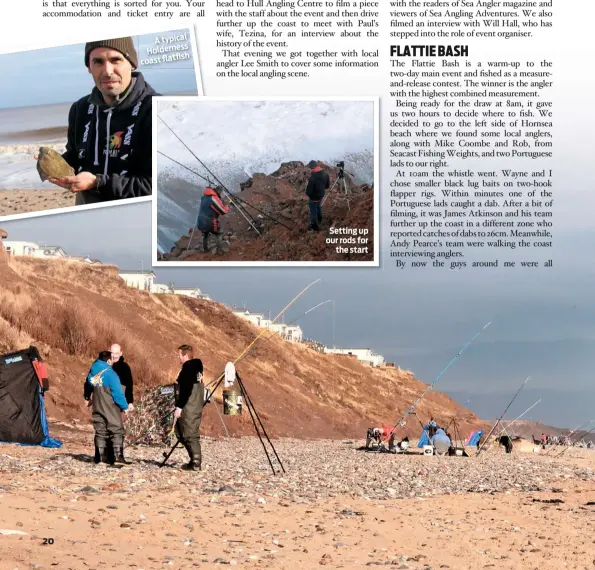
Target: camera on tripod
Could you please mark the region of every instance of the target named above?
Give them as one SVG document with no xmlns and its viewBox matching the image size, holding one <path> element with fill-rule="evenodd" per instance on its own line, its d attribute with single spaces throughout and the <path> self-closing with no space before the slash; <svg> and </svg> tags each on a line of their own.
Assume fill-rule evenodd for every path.
<svg viewBox="0 0 595 570">
<path fill-rule="evenodd" d="M 336 163 L 336 167 L 339 168 L 338 178 L 344 178 L 344 172 L 345 162 L 343 161 L 339 161 L 341 162 Z"/>
</svg>

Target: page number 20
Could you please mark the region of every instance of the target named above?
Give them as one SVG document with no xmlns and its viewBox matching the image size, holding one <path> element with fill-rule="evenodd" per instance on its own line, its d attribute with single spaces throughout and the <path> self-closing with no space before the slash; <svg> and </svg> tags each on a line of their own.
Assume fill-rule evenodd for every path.
<svg viewBox="0 0 595 570">
<path fill-rule="evenodd" d="M 43 545 L 53 545 L 54 543 L 54 539 L 52 538 L 43 538 Z"/>
</svg>

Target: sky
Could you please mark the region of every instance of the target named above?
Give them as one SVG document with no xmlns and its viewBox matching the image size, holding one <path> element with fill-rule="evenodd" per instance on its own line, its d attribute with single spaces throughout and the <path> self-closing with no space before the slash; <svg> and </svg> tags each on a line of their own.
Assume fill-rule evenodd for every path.
<svg viewBox="0 0 595 570">
<path fill-rule="evenodd" d="M 594 417 L 595 391 L 592 378 L 595 349 L 595 324 L 593 232 L 583 230 L 557 233 L 553 269 L 514 270 L 514 275 L 503 269 L 451 271 L 447 270 L 396 270 L 385 256 L 380 268 L 154 268 L 158 282 L 199 287 L 216 301 L 274 315 L 307 284 L 321 278 L 286 315 L 286 323 L 296 319 L 307 336 L 331 346 L 372 348 L 399 366 L 413 371 L 420 380 L 430 383 L 476 333 L 492 322 L 436 383 L 436 389 L 451 394 L 486 419 L 497 418 L 528 375 L 532 377 L 506 417 L 513 419 L 541 397 L 542 401 L 527 417 L 561 427 L 573 427 Z M 89 255 L 131 270 L 151 266 L 151 236 L 146 230 L 151 218 L 150 202 L 1 223 L 11 238 L 61 245 L 70 255 Z M 328 299 L 334 300 L 304 316 L 303 312 Z"/>
<path fill-rule="evenodd" d="M 90 92 L 93 86 L 92 79 L 84 65 L 84 43 L 66 46 L 27 51 L 0 55 L 0 71 L 2 79 L 2 88 L 0 92 L 0 109 L 62 103 L 70 103 Z M 138 36 L 133 36 L 140 64 L 138 70 L 142 72 L 149 84 L 159 93 L 197 93 L 190 34 L 186 29 Z M 173 43 L 188 43 L 190 47 L 188 53 L 191 59 L 165 63 L 143 64 L 143 60 L 158 57 L 147 52 L 148 48 L 156 48 L 156 38 L 173 37 L 188 32 L 189 41 L 181 40 Z M 34 77 L 35 89 L 23 89 L 23 85 L 31 85 Z"/>
</svg>

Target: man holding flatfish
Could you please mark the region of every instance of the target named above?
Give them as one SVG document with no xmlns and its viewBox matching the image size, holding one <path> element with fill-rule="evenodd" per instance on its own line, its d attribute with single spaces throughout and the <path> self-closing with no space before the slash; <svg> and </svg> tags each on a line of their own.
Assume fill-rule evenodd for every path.
<svg viewBox="0 0 595 570">
<path fill-rule="evenodd" d="M 87 204 L 152 195 L 152 96 L 158 95 L 144 79 L 142 73 L 135 71 L 138 65 L 138 57 L 131 36 L 90 42 L 85 45 L 85 64 L 95 83 L 95 87 L 89 96 L 83 97 L 72 105 L 69 113 L 66 152 L 62 155 L 47 147 L 40 147 L 39 155 L 35 155 L 38 171 L 42 180 L 47 180 L 76 194 L 76 205 Z"/>
</svg>

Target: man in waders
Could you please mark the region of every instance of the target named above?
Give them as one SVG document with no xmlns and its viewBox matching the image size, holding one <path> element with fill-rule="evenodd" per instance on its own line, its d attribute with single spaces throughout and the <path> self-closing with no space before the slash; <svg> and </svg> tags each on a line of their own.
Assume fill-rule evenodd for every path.
<svg viewBox="0 0 595 570">
<path fill-rule="evenodd" d="M 229 211 L 229 207 L 224 204 L 221 198 L 222 188 L 218 186 L 214 188 L 206 187 L 201 200 L 196 226 L 202 233 L 203 239 L 203 252 L 208 253 L 208 240 L 209 234 L 213 234 L 216 239 L 216 253 L 223 253 L 222 235 L 219 217 L 225 214 Z"/>
<path fill-rule="evenodd" d="M 190 345 L 183 345 L 178 348 L 178 355 L 182 368 L 176 381 L 175 398 L 175 408 L 174 416 L 176 420 L 175 428 L 176 436 L 186 449 L 189 455 L 189 463 L 182 466 L 183 470 L 201 470 L 200 425 L 203 411 L 205 390 L 203 380 L 203 365 L 200 359 L 194 358 L 193 349 Z"/>
<path fill-rule="evenodd" d="M 131 464 L 124 457 L 124 431 L 121 412 L 128 413 L 129 409 L 118 375 L 112 369 L 111 353 L 103 350 L 91 367 L 85 385 L 85 399 L 89 401 L 92 393 L 92 420 L 95 431 L 95 463 L 103 462 L 111 464 L 115 463 L 120 464 Z M 110 457 L 109 450 L 110 443 L 113 450 L 114 458 Z"/>
</svg>

